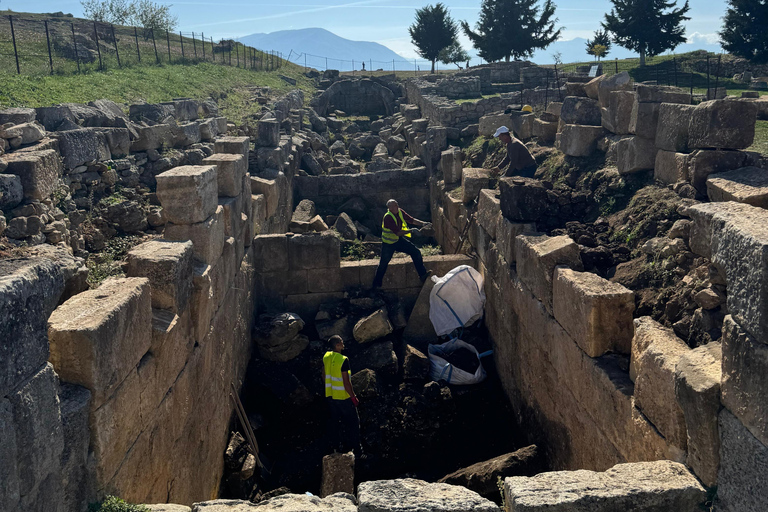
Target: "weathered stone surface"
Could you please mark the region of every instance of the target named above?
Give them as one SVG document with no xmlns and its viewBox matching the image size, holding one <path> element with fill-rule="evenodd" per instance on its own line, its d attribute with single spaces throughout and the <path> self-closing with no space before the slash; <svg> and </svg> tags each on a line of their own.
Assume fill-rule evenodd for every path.
<svg viewBox="0 0 768 512">
<path fill-rule="evenodd" d="M 299 334 L 304 325 L 304 321 L 297 315 L 292 313 L 284 313 L 268 320 L 257 326 L 255 333 L 255 341 L 261 357 L 270 361 L 285 362 L 298 356 L 308 345 L 309 341 L 307 337 Z"/>
<path fill-rule="evenodd" d="M 511 116 L 503 112 L 498 112 L 482 116 L 479 120 L 479 135 L 486 137 L 491 137 L 500 126 L 506 126 L 511 129 Z"/>
<path fill-rule="evenodd" d="M 28 199 L 39 200 L 47 199 L 58 185 L 58 180 L 62 172 L 61 160 L 57 152 L 49 149 L 37 152 L 17 152 L 5 155 L 4 158 L 8 166 L 4 173 L 19 176 L 23 190 L 24 197 Z"/>
<path fill-rule="evenodd" d="M 659 107 L 655 143 L 658 148 L 668 151 L 681 152 L 686 152 L 688 148 L 689 129 L 693 112 L 696 107 L 691 105 L 686 105 L 671 103 L 662 103 Z"/>
<path fill-rule="evenodd" d="M 166 504 L 145 504 L 144 506 L 149 509 L 150 512 L 191 512 L 191 508 L 187 506 L 183 505 L 173 504 Z"/>
<path fill-rule="evenodd" d="M 63 511 L 78 510 L 86 510 L 92 495 L 92 463 L 89 459 L 89 417 L 91 394 L 88 390 L 80 386 L 68 384 L 61 384 L 60 405 L 62 429 L 64 444 L 61 460 L 62 466 L 62 477 Z"/>
<path fill-rule="evenodd" d="M 690 119 L 689 134 L 689 148 L 744 149 L 752 145 L 754 139 L 757 110 L 756 106 L 750 102 L 719 100 L 715 100 L 702 103 L 696 106 Z"/>
<path fill-rule="evenodd" d="M 462 171 L 462 177 L 461 181 L 462 187 L 462 202 L 466 204 L 477 199 L 481 189 L 488 188 L 490 177 L 490 170 L 479 168 L 464 168 Z"/>
<path fill-rule="evenodd" d="M 215 213 L 202 222 L 191 224 L 167 224 L 163 234 L 164 238 L 170 241 L 191 241 L 193 245 L 193 257 L 199 261 L 208 264 L 215 264 L 221 255 L 226 237 L 225 232 L 224 210 L 223 206 L 218 206 Z"/>
<path fill-rule="evenodd" d="M 604 79 L 598 82 L 598 98 L 602 107 L 608 107 L 610 99 L 610 93 L 616 91 L 631 91 L 633 82 L 628 73 L 625 71 L 604 78 Z M 586 89 L 589 84 L 587 84 Z"/>
<path fill-rule="evenodd" d="M 392 341 L 383 341 L 381 342 L 369 343 L 367 347 L 351 360 L 351 366 L 353 374 L 364 369 L 369 369 L 386 374 L 393 375 L 397 373 L 398 369 L 398 360 L 393 348 Z"/>
<path fill-rule="evenodd" d="M 627 174 L 637 172 L 654 168 L 656 155 L 655 142 L 651 139 L 646 139 L 638 136 L 622 138 L 617 144 L 617 167 L 620 174 Z"/>
<path fill-rule="evenodd" d="M 171 131 L 173 135 L 173 147 L 184 147 L 199 143 L 202 140 L 201 135 L 200 124 L 196 122 L 187 123 L 175 125 L 171 125 Z"/>
<path fill-rule="evenodd" d="M 498 483 L 499 478 L 518 476 L 532 476 L 540 472 L 543 468 L 542 459 L 536 445 L 531 445 L 513 452 L 502 455 L 486 461 L 480 462 L 458 470 L 442 478 L 438 482 L 465 487 L 489 499 L 496 498 L 499 492 Z"/>
<path fill-rule="evenodd" d="M 533 127 L 533 135 L 537 137 L 541 142 L 550 143 L 555 141 L 559 124 L 559 121 L 547 121 L 540 119 L 535 119 Z"/>
<path fill-rule="evenodd" d="M 721 439 L 721 462 L 718 477 L 718 491 L 713 510 L 717 512 L 760 512 L 768 509 L 768 494 L 765 481 L 765 475 L 768 470 L 768 448 L 754 437 L 728 409 L 724 408 L 719 413 L 719 423 Z"/>
<path fill-rule="evenodd" d="M 221 137 L 216 140 L 214 144 L 214 152 L 220 154 L 228 154 L 241 155 L 247 163 L 250 139 L 246 136 L 227 136 L 225 137 Z"/>
<path fill-rule="evenodd" d="M 463 487 L 441 483 L 428 483 L 420 480 L 410 479 L 398 479 L 363 482 L 358 487 L 359 512 L 405 512 L 413 510 L 428 510 L 432 512 L 460 512 L 470 510 L 477 512 L 498 512 L 499 508 L 495 504 L 476 493 Z"/>
<path fill-rule="evenodd" d="M 542 473 L 533 477 L 507 477 L 504 482 L 504 494 L 509 512 L 568 512 L 580 510 L 595 512 L 611 512 L 621 510 L 634 510 L 652 512 L 678 511 L 683 512 L 696 512 L 707 497 L 705 490 L 692 474 L 682 464 L 668 461 L 619 464 L 602 473 L 583 470 Z"/>
<path fill-rule="evenodd" d="M 231 500 L 218 500 L 192 504 L 192 512 L 299 512 L 357 512 L 356 500 L 352 494 L 338 493 L 322 499 L 316 496 L 304 494 L 287 494 L 275 497 L 257 504 L 249 501 Z"/>
<path fill-rule="evenodd" d="M 608 105 L 601 109 L 601 120 L 603 128 L 613 133 L 622 135 L 630 133 L 630 127 L 632 119 L 633 106 L 636 102 L 636 96 L 634 92 L 629 90 L 616 90 L 610 92 L 608 96 Z"/>
<path fill-rule="evenodd" d="M 530 139 L 532 135 L 533 125 L 536 118 L 535 114 L 517 111 L 512 111 L 510 115 L 510 120 L 511 126 L 507 126 L 514 134 L 518 138 L 522 140 Z"/>
<path fill-rule="evenodd" d="M 157 195 L 164 209 L 164 214 L 171 223 L 178 224 L 190 224 L 202 222 L 211 216 L 216 211 L 218 200 L 217 170 L 215 166 L 207 165 L 203 166 L 181 166 L 162 173 L 157 176 Z"/>
<path fill-rule="evenodd" d="M 272 147 L 278 146 L 280 140 L 279 136 L 280 123 L 275 119 L 262 119 L 257 124 L 257 135 L 256 144 L 257 146 Z"/>
<path fill-rule="evenodd" d="M 149 280 L 144 278 L 109 278 L 98 288 L 75 295 L 56 309 L 49 318 L 50 359 L 59 376 L 67 382 L 81 385 L 90 390 L 93 397 L 93 408 L 97 407 L 110 397 L 127 376 L 137 365 L 151 345 L 151 304 Z"/>
<path fill-rule="evenodd" d="M 589 156 L 594 152 L 597 146 L 597 140 L 604 135 L 605 131 L 601 126 L 590 126 L 566 124 L 563 128 L 560 134 L 560 150 L 565 154 L 571 156 Z"/>
<path fill-rule="evenodd" d="M 516 238 L 516 252 L 518 273 L 522 282 L 526 284 L 536 298 L 542 302 L 548 312 L 552 313 L 553 281 L 555 269 L 558 265 L 564 265 L 576 270 L 583 270 L 579 248 L 577 244 L 568 236 L 549 237 L 545 235 L 521 235 Z"/>
<path fill-rule="evenodd" d="M 427 279 L 423 285 L 412 310 L 402 336 L 404 341 L 422 346 L 437 341 L 437 336 L 430 320 L 429 321 L 430 295 L 435 283 L 431 279 Z"/>
<path fill-rule="evenodd" d="M 762 444 L 768 444 L 768 424 L 766 420 L 768 416 L 768 346 L 762 341 L 751 336 L 729 315 L 725 319 L 723 326 L 722 349 L 722 402 Z"/>
<path fill-rule="evenodd" d="M 4 129 L 0 123 L 0 138 L 11 139 L 19 137 L 21 138 L 20 145 L 26 145 L 36 142 L 44 138 L 46 133 L 44 127 L 38 123 L 34 122 L 28 122 L 26 123 L 18 124 Z"/>
<path fill-rule="evenodd" d="M 477 211 L 477 223 L 489 234 L 491 238 L 496 238 L 496 228 L 501 211 L 499 193 L 497 190 L 487 189 L 482 189 L 479 195 Z"/>
<path fill-rule="evenodd" d="M 368 316 L 361 319 L 357 322 L 353 330 L 353 336 L 358 343 L 365 343 L 379 339 L 388 335 L 393 332 L 393 328 L 389 320 L 386 309 L 382 308 Z"/>
<path fill-rule="evenodd" d="M 324 456 L 322 463 L 322 477 L 320 493 L 321 499 L 337 493 L 354 494 L 354 476 L 355 456 L 351 453 L 337 453 Z"/>
<path fill-rule="evenodd" d="M 685 450 L 687 439 L 685 418 L 681 409 L 675 398 L 675 368 L 682 356 L 690 351 L 689 347 L 669 329 L 663 327 L 649 317 L 643 317 L 635 320 L 635 332 L 632 342 L 632 350 L 630 366 L 630 375 L 635 381 L 635 404 L 648 418 L 668 441 L 681 449 Z"/>
<path fill-rule="evenodd" d="M 72 169 L 89 162 L 104 160 L 109 160 L 111 155 L 105 134 L 99 128 L 83 128 L 85 129 L 69 130 L 61 132 L 56 132 L 53 136 L 57 138 L 59 142 L 60 153 L 62 157 L 65 168 Z"/>
<path fill-rule="evenodd" d="M 579 346 L 591 357 L 598 357 L 608 352 L 629 353 L 631 347 L 633 323 L 633 314 L 635 306 L 634 292 L 619 284 L 608 281 L 593 273 L 577 272 L 567 268 L 557 268 L 555 272 L 555 278 L 553 286 L 553 315 Z"/>
<path fill-rule="evenodd" d="M 174 141 L 174 135 L 170 125 L 166 124 L 160 124 L 151 126 L 135 126 L 139 137 L 132 141 L 130 151 L 135 152 L 146 151 L 152 149 L 158 149 L 164 147 L 170 147 Z M 204 133 L 204 126 L 202 123 L 200 126 L 202 140 L 206 140 Z"/>
<path fill-rule="evenodd" d="M 358 233 L 357 228 L 354 222 L 346 212 L 342 212 L 338 217 L 333 227 L 344 239 L 351 240 L 356 240 L 358 237 Z"/>
<path fill-rule="evenodd" d="M 0 125 L 8 123 L 18 124 L 31 122 L 36 119 L 36 112 L 34 108 L 14 107 L 13 107 L 0 110 Z"/>
<path fill-rule="evenodd" d="M 500 206 L 503 217 L 513 222 L 524 221 L 537 221 L 545 214 L 548 203 L 547 196 L 547 191 L 540 181 L 532 178 L 517 177 L 499 179 L 500 201 Z"/>
<path fill-rule="evenodd" d="M 722 173 L 713 174 L 708 177 L 706 182 L 707 192 L 710 201 L 732 201 L 749 204 L 763 208 L 768 208 L 768 170 L 757 167 L 746 167 Z"/>
<path fill-rule="evenodd" d="M 332 232 L 328 231 L 318 234 L 308 234 L 292 236 L 288 238 L 288 259 L 290 270 L 325 268 L 339 268 L 340 264 L 340 241 Z M 282 258 L 286 257 L 284 252 Z"/>
<path fill-rule="evenodd" d="M 560 118 L 565 124 L 596 126 L 601 126 L 601 116 L 599 103 L 593 99 L 581 97 L 566 97 L 563 101 Z"/>
<path fill-rule="evenodd" d="M 629 132 L 635 134 L 640 137 L 655 140 L 658 122 L 660 103 L 644 103 L 636 100 L 632 109 L 629 128 Z"/>
<path fill-rule="evenodd" d="M 127 256 L 126 277 L 145 277 L 149 279 L 151 290 L 151 300 L 153 308 L 169 310 L 175 313 L 182 313 L 186 308 L 192 291 L 193 255 L 193 242 L 174 242 L 162 240 L 152 240 L 135 247 L 129 251 Z"/>
<path fill-rule="evenodd" d="M 587 97 L 597 100 L 599 97 L 598 91 L 600 82 L 606 78 L 606 75 L 600 75 L 583 85 L 583 89 Z"/>
<path fill-rule="evenodd" d="M 532 223 L 517 223 L 511 222 L 503 216 L 499 216 L 496 231 L 497 238 L 496 242 L 499 253 L 509 265 L 515 264 L 517 260 L 516 253 L 516 237 L 521 234 L 528 234 L 536 232 L 536 226 Z"/>
<path fill-rule="evenodd" d="M 406 344 L 405 352 L 403 360 L 403 378 L 407 380 L 425 380 L 428 378 L 429 370 L 429 361 L 426 355 L 411 345 Z"/>
<path fill-rule="evenodd" d="M 683 411 L 687 428 L 687 464 L 706 486 L 710 487 L 716 484 L 720 457 L 720 440 L 718 428 L 718 414 L 720 407 L 720 391 L 722 350 L 719 343 L 714 342 L 693 349 L 682 356 L 675 369 L 675 393 L 677 401 Z"/>
<path fill-rule="evenodd" d="M 654 168 L 654 178 L 666 184 L 673 184 L 688 181 L 689 177 L 689 163 L 690 155 L 683 153 L 677 153 L 672 151 L 658 150 L 656 154 L 656 158 Z"/>
<path fill-rule="evenodd" d="M 690 155 L 689 162 L 689 177 L 691 183 L 702 197 L 706 193 L 706 181 L 710 174 L 725 172 L 741 168 L 746 165 L 747 154 L 740 151 L 716 150 L 697 150 Z"/>
<path fill-rule="evenodd" d="M 18 205 L 24 198 L 24 191 L 22 186 L 20 177 L 12 174 L 0 174 L 0 209 L 11 209 Z"/>
<path fill-rule="evenodd" d="M 279 205 L 279 197 L 280 193 L 278 187 L 278 181 L 274 179 L 268 179 L 250 176 L 251 191 L 253 195 L 263 195 L 264 198 L 266 218 L 273 216 L 277 210 Z"/>
<path fill-rule="evenodd" d="M 678 87 L 668 86 L 637 84 L 635 90 L 639 102 L 660 103 L 669 103 L 690 104 L 691 100 L 691 94 Z"/>
<path fill-rule="evenodd" d="M 203 165 L 216 166 L 216 171 L 218 196 L 231 197 L 237 197 L 241 192 L 243 183 L 243 179 L 246 174 L 248 163 L 247 158 L 239 154 L 223 153 L 215 153 L 215 154 L 203 160 Z"/>
<path fill-rule="evenodd" d="M 441 167 L 446 185 L 447 184 L 459 183 L 462 178 L 462 171 L 463 167 L 462 162 L 462 150 L 453 146 L 441 153 Z"/>
<path fill-rule="evenodd" d="M 288 238 L 283 234 L 275 234 L 273 235 L 259 235 L 254 240 L 254 260 L 258 269 L 262 272 L 268 272 L 287 271 L 289 267 L 287 255 L 288 251 Z"/>
</svg>

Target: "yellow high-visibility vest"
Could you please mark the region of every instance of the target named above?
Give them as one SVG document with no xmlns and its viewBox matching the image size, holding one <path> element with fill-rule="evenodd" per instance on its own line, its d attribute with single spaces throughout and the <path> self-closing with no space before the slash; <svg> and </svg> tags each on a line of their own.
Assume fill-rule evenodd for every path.
<svg viewBox="0 0 768 512">
<path fill-rule="evenodd" d="M 397 242 L 399 238 L 394 232 L 385 227 L 384 222 L 387 216 L 391 216 L 397 223 L 397 219 L 392 212 L 388 210 L 384 217 L 382 221 L 382 243 L 393 244 Z M 402 210 L 398 210 L 401 226 L 401 230 L 407 230 L 408 226 L 406 222 L 403 217 Z M 411 233 L 409 232 L 404 235 L 407 238 L 411 238 Z"/>
<path fill-rule="evenodd" d="M 327 351 L 323 358 L 325 374 L 325 396 L 338 400 L 344 400 L 350 398 L 350 396 L 345 389 L 344 386 L 341 369 L 344 363 L 348 358 L 342 354 L 332 351 Z M 347 371 L 348 375 L 351 377 L 351 371 Z"/>
</svg>

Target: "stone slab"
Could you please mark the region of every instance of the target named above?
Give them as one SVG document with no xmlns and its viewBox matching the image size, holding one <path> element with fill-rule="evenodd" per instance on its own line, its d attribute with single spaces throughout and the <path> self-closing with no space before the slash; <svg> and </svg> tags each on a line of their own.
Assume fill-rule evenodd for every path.
<svg viewBox="0 0 768 512">
<path fill-rule="evenodd" d="M 461 512 L 470 510 L 474 512 L 499 512 L 499 508 L 494 503 L 463 487 L 440 483 L 428 483 L 420 480 L 410 479 L 399 479 L 362 482 L 358 487 L 359 512 L 404 512 L 416 510 L 428 510 L 432 512 Z"/>
<path fill-rule="evenodd" d="M 490 181 L 490 170 L 479 168 L 464 168 L 462 171 L 462 177 L 461 181 L 462 189 L 462 202 L 466 204 L 475 201 L 478 197 L 481 189 L 488 188 Z"/>
<path fill-rule="evenodd" d="M 757 167 L 745 167 L 731 171 L 709 175 L 706 182 L 707 194 L 710 200 L 719 202 L 730 201 L 749 204 L 762 208 L 768 208 L 768 170 Z"/>
<path fill-rule="evenodd" d="M 217 206 L 214 213 L 202 222 L 190 224 L 180 224 L 168 223 L 163 234 L 164 238 L 170 241 L 191 241 L 193 245 L 193 255 L 196 260 L 208 264 L 215 264 L 221 255 L 226 237 L 225 233 L 224 206 Z"/>
<path fill-rule="evenodd" d="M 518 273 L 522 282 L 526 284 L 537 298 L 541 301 L 548 312 L 552 313 L 553 287 L 553 281 L 555 269 L 558 265 L 564 265 L 576 270 L 583 270 L 583 266 L 578 245 L 568 236 L 549 237 L 545 235 L 519 235 L 516 239 L 516 252 Z"/>
<path fill-rule="evenodd" d="M 218 195 L 226 197 L 236 197 L 241 193 L 243 182 L 243 177 L 246 175 L 248 164 L 247 158 L 239 154 L 215 153 L 215 154 L 202 160 L 204 165 L 216 165 L 217 177 Z"/>
<path fill-rule="evenodd" d="M 697 105 L 692 114 L 689 129 L 689 147 L 704 149 L 708 148 L 721 149 L 745 149 L 752 145 L 754 139 L 757 108 L 752 102 L 721 100 L 711 100 Z"/>
<path fill-rule="evenodd" d="M 129 251 L 126 260 L 126 277 L 145 277 L 149 279 L 151 290 L 151 300 L 153 308 L 168 310 L 178 314 L 185 310 L 190 298 L 192 289 L 193 257 L 193 242 L 176 242 L 161 240 L 153 240 L 139 245 Z"/>
<path fill-rule="evenodd" d="M 203 222 L 216 212 L 218 198 L 217 169 L 211 165 L 202 166 L 181 166 L 162 173 L 156 176 L 157 184 L 157 195 L 163 207 L 165 217 L 173 224 L 191 224 Z"/>
<path fill-rule="evenodd" d="M 689 129 L 691 116 L 696 107 L 691 105 L 686 105 L 671 103 L 662 103 L 659 107 L 655 143 L 658 149 L 677 152 L 688 152 L 688 147 Z"/>
<path fill-rule="evenodd" d="M 689 154 L 663 150 L 657 150 L 654 168 L 654 178 L 663 183 L 673 185 L 679 182 L 687 182 L 689 179 L 689 162 L 690 156 Z"/>
<path fill-rule="evenodd" d="M 249 137 L 245 136 L 228 136 L 226 137 L 221 137 L 216 139 L 214 145 L 214 153 L 227 154 L 242 155 L 247 163 L 248 158 L 250 141 Z"/>
<path fill-rule="evenodd" d="M 565 154 L 569 156 L 585 157 L 590 155 L 597 149 L 597 141 L 606 133 L 602 126 L 592 126 L 565 124 L 560 134 L 559 145 L 559 149 Z"/>
<path fill-rule="evenodd" d="M 8 166 L 4 173 L 16 175 L 20 177 L 25 199 L 43 200 L 48 198 L 58 186 L 58 182 L 63 170 L 61 159 L 55 150 L 50 149 L 36 152 L 16 152 L 4 155 L 3 158 Z"/>
</svg>

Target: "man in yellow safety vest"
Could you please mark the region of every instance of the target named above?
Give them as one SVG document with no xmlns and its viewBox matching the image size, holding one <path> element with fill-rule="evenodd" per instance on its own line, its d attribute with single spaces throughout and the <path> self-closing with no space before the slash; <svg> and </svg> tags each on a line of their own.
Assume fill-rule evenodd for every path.
<svg viewBox="0 0 768 512">
<path fill-rule="evenodd" d="M 403 252 L 411 257 L 418 274 L 423 283 L 432 272 L 425 269 L 421 252 L 410 240 L 413 232 L 418 232 L 418 230 L 409 228 L 408 224 L 416 225 L 420 227 L 426 226 L 426 222 L 416 219 L 400 208 L 396 200 L 390 199 L 387 203 L 387 209 L 382 222 L 382 244 L 380 261 L 375 276 L 373 284 L 374 289 L 381 287 L 389 262 L 396 251 Z"/>
<path fill-rule="evenodd" d="M 328 432 L 331 444 L 334 450 L 346 451 L 353 450 L 358 458 L 362 456 L 362 449 L 360 439 L 360 430 L 359 417 L 356 409 L 359 404 L 350 380 L 351 372 L 349 359 L 341 353 L 345 349 L 343 339 L 337 335 L 333 335 L 329 340 L 330 350 L 324 354 L 323 361 L 326 399 L 330 410 L 330 421 L 328 427 Z"/>
</svg>

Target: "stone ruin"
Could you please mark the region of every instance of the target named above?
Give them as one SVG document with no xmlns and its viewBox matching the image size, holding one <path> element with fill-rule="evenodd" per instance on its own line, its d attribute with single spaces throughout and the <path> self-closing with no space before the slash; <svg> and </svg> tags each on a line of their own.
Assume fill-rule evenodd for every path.
<svg viewBox="0 0 768 512">
<path fill-rule="evenodd" d="M 340 256 L 344 241 L 374 239 L 383 201 L 395 195 L 410 212 L 433 221 L 434 239 L 447 254 L 424 259 L 438 276 L 463 263 L 483 272 L 487 299 L 485 324 L 502 387 L 521 427 L 541 450 L 552 472 L 504 478 L 506 510 L 698 510 L 716 487 L 713 511 L 765 510 L 762 470 L 768 465 L 765 407 L 766 271 L 766 164 L 762 155 L 745 150 L 753 143 L 755 119 L 764 116 L 766 102 L 748 97 L 701 102 L 680 90 L 632 82 L 626 74 L 561 84 L 564 99 L 530 114 L 487 103 L 471 111 L 441 106 L 420 80 L 409 80 L 380 118 L 367 123 L 305 107 L 297 92 L 269 105 L 253 126 L 237 127 L 217 115 L 214 104 L 179 100 L 168 104 L 133 106 L 128 115 L 108 102 L 1 111 L 3 234 L 28 245 L 23 257 L 0 260 L 1 327 L 0 418 L 5 441 L 0 444 L 1 506 L 3 510 L 82 510 L 91 501 L 110 492 L 135 502 L 191 504 L 194 511 L 245 510 L 256 506 L 237 500 L 204 501 L 220 495 L 232 415 L 230 388 L 242 389 L 249 360 L 282 361 L 318 347 L 298 332 L 310 323 L 319 335 L 341 329 L 327 304 L 347 300 L 370 287 L 377 260 L 347 261 Z M 588 222 L 600 189 L 555 186 L 546 178 L 494 178 L 488 170 L 465 166 L 466 154 L 450 142 L 492 133 L 501 123 L 575 165 L 597 158 L 606 165 L 595 178 L 613 184 L 652 175 L 663 199 L 676 198 L 664 231 L 648 237 L 636 255 L 607 235 L 617 230 L 602 217 Z M 349 493 L 353 462 L 340 456 L 323 461 L 322 497 L 291 494 L 270 498 L 259 507 L 395 511 L 420 506 L 441 511 L 500 509 L 457 475 L 440 484 L 408 479 L 363 482 L 353 498 Z M 422 287 L 409 260 L 393 260 L 382 288 L 401 299 L 400 312 L 380 306 L 344 328 L 379 351 L 356 379 L 407 370 L 419 356 L 397 354 L 385 336 L 397 328 L 414 346 L 435 336 L 425 329 L 429 286 Z M 111 197 L 116 185 L 135 190 L 90 223 L 106 241 L 112 232 L 147 236 L 125 255 L 123 274 L 88 290 L 82 257 L 99 250 L 98 236 L 80 228 L 99 197 Z M 605 273 L 646 257 L 663 265 L 685 293 L 673 298 L 687 314 L 647 310 L 643 292 Z M 260 314 L 273 311 L 296 313 L 303 323 L 288 323 L 285 337 L 253 336 Z M 381 170 L 368 167 L 377 152 L 394 166 Z M 333 154 L 330 134 L 344 134 L 348 140 Z M 339 156 L 366 166 L 337 165 Z M 371 153 L 352 158 L 353 144 Z M 458 81 L 477 87 L 472 76 Z"/>
</svg>

